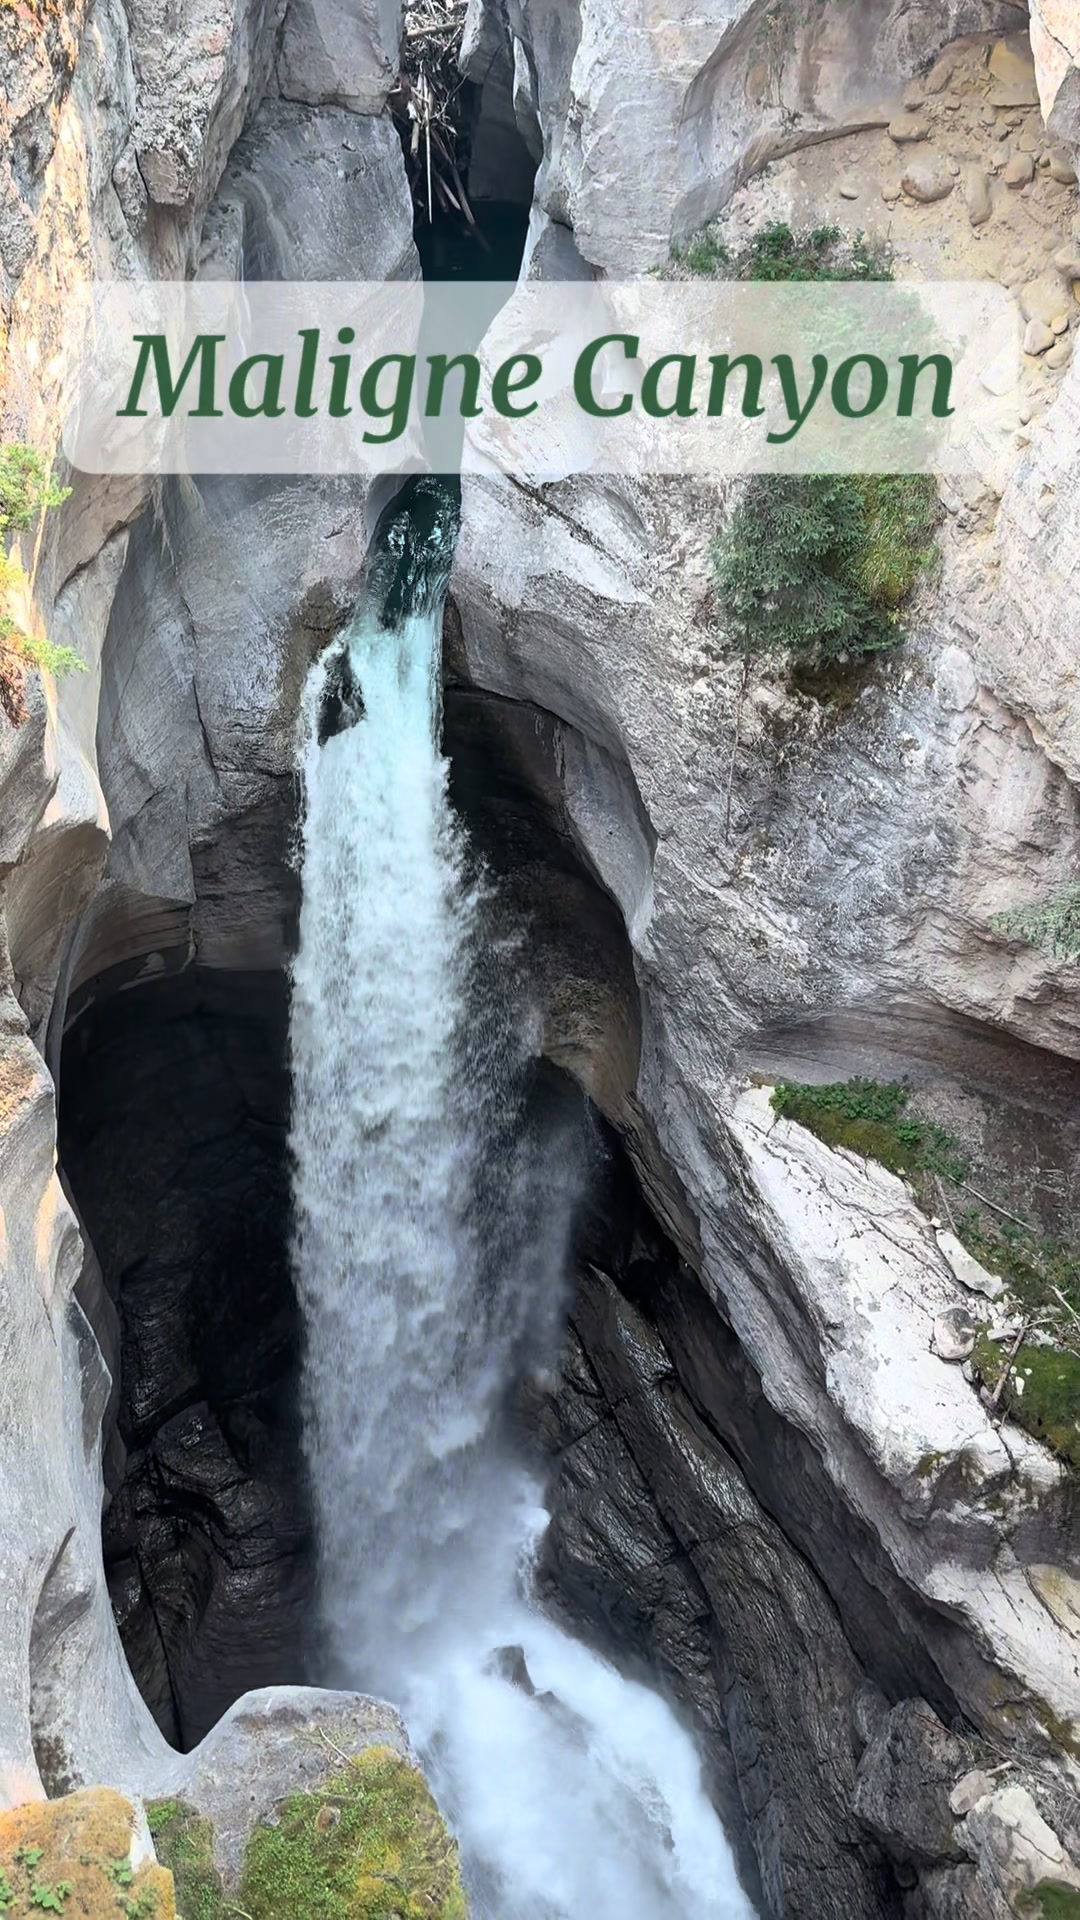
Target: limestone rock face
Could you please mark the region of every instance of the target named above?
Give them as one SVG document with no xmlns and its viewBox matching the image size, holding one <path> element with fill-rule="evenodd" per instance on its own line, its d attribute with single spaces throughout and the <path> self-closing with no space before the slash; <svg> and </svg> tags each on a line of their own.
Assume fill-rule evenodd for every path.
<svg viewBox="0 0 1080 1920">
<path fill-rule="evenodd" d="M 958 33 L 1015 24 L 1015 9 L 971 0 L 922 0 L 915 7 L 877 0 L 856 9 L 780 10 L 764 28 L 759 9 L 740 0 L 708 0 L 704 6 L 679 3 L 658 8 L 615 0 L 511 0 L 472 0 L 465 52 L 487 50 L 502 36 L 520 130 L 528 141 L 538 124 L 544 144 L 535 201 L 552 220 L 572 228 L 582 255 L 614 276 L 637 274 L 667 257 L 669 245 L 700 226 L 725 203 L 737 182 L 773 156 L 856 127 L 887 125 L 894 118 L 903 82 Z"/>
<path fill-rule="evenodd" d="M 1031 0 L 1030 36 L 1043 114 L 1050 130 L 1074 146 L 1080 141 L 1080 23 L 1071 0 Z"/>
<path fill-rule="evenodd" d="M 813 1876 L 875 1913 L 868 1825 L 855 1845 L 833 1807 L 851 1804 L 864 1687 L 898 1700 L 917 1690 L 948 1725 L 959 1715 L 1008 1739 L 1017 1702 L 1036 1743 L 1080 1722 L 1076 1650 L 1032 1585 L 1046 1552 L 1066 1577 L 1076 1561 L 1059 1467 L 1034 1441 L 992 1424 L 958 1366 L 933 1351 L 935 1320 L 972 1309 L 973 1296 L 900 1181 L 775 1119 L 764 1090 L 740 1088 L 740 1065 L 768 1076 L 889 1078 L 947 1054 L 968 1091 L 983 1077 L 973 1020 L 1076 1054 L 1068 997 L 1046 990 L 1047 960 L 994 956 L 988 889 L 1039 887 L 1026 870 L 1048 806 L 1075 858 L 1077 815 L 1072 783 L 978 677 L 966 652 L 926 632 L 925 675 L 896 663 L 830 716 L 763 677 L 745 695 L 732 765 L 738 671 L 712 656 L 708 544 L 726 509 L 718 489 L 581 479 L 543 490 L 468 479 L 452 595 L 471 681 L 557 718 L 565 807 L 583 852 L 620 903 L 643 999 L 641 1064 L 634 1093 L 608 1106 L 654 1209 L 701 1282 L 633 1283 L 643 1320 L 615 1293 L 583 1285 L 575 1318 L 578 1343 L 553 1417 L 560 1462 L 550 1573 L 578 1619 L 604 1620 L 628 1645 L 643 1627 L 705 1724 L 725 1726 L 760 1872 L 777 1913 L 828 1912 Z M 824 1652 L 821 1679 L 795 1707 L 786 1701 L 759 1610 L 738 1597 L 756 1586 L 731 1530 L 713 1553 L 713 1528 L 743 1487 L 813 1572 L 802 1619 Z M 997 1912 L 953 1843 L 917 1868 L 939 1916 Z M 635 1570 L 630 1521 L 648 1495 L 685 1571 L 659 1579 Z M 776 1819 L 796 1834 L 817 1791 L 817 1851 L 776 1843 Z M 703 1592 L 717 1633 L 711 1649 L 694 1636 Z M 814 1751 L 813 1789 L 788 1761 Z M 790 1596 L 796 1577 L 786 1559 L 773 1584 Z M 1027 1072 L 1022 1052 L 1004 1073 L 1017 1088 Z M 692 1504 L 699 1486 L 709 1486 L 710 1520 Z"/>
<path fill-rule="evenodd" d="M 0 726 L 0 1451 L 0 1572 L 6 1624 L 0 1647 L 0 1803 L 103 1781 L 143 1787 L 168 1751 L 134 1685 L 118 1639 L 101 1566 L 102 1440 L 118 1352 L 115 1317 L 56 1176 L 53 1092 L 42 1054 L 56 1069 L 68 995 L 89 976 L 185 963 L 198 937 L 211 964 L 278 966 L 290 900 L 280 882 L 292 804 L 292 730 L 307 661 L 351 606 L 366 550 L 365 493 L 337 483 L 242 489 L 202 502 L 181 488 L 131 534 L 148 501 L 147 482 L 76 477 L 73 497 L 24 555 L 39 616 L 54 643 L 73 645 L 89 669 L 56 685 L 31 676 L 24 727 Z M 93 273 L 136 277 L 237 269 L 246 243 L 251 272 L 390 277 L 416 273 L 408 190 L 394 130 L 374 116 L 274 99 L 253 118 L 271 71 L 280 9 L 273 5 L 125 9 L 101 0 L 89 11 L 4 14 L 0 63 L 13 134 L 0 157 L 0 296 L 6 333 L 0 430 L 51 457 L 82 347 L 85 285 Z M 116 863 L 100 886 L 110 845 Z"/>
<path fill-rule="evenodd" d="M 401 0 L 371 0 L 360 8 L 343 0 L 289 0 L 283 27 L 277 72 L 279 88 L 285 98 L 316 105 L 335 104 L 359 113 L 380 114 L 397 73 L 401 22 Z"/>
</svg>

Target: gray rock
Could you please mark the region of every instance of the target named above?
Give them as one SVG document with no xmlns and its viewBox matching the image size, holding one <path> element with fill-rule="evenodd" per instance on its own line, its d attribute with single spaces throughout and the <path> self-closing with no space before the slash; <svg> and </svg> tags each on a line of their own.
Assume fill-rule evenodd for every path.
<svg viewBox="0 0 1080 1920">
<path fill-rule="evenodd" d="M 1072 155 L 1064 148 L 1057 146 L 1050 149 L 1048 160 L 1048 168 L 1052 179 L 1062 185 L 1075 185 L 1077 181 L 1077 174 Z"/>
<path fill-rule="evenodd" d="M 924 1700 L 905 1700 L 895 1707 L 859 1763 L 854 1805 L 856 1813 L 894 1859 L 928 1867 L 963 1860 L 967 1851 L 950 1810 L 949 1797 L 956 1778 L 964 1769 L 966 1754 L 963 1743 L 949 1733 Z"/>
<path fill-rule="evenodd" d="M 950 1310 L 937 1318 L 934 1323 L 932 1340 L 933 1350 L 938 1357 L 949 1362 L 958 1362 L 967 1359 L 973 1351 L 977 1335 L 976 1324 L 966 1308 L 959 1307 Z"/>
<path fill-rule="evenodd" d="M 962 1776 L 949 1796 L 949 1808 L 956 1818 L 961 1819 L 967 1815 L 978 1802 L 994 1790 L 994 1782 L 990 1775 L 980 1769 L 973 1769 Z"/>
<path fill-rule="evenodd" d="M 397 75 L 401 32 L 401 0 L 303 0 L 289 0 L 282 30 L 278 66 L 278 85 L 285 98 L 317 105 L 337 105 L 359 113 L 380 114 Z"/>
</svg>

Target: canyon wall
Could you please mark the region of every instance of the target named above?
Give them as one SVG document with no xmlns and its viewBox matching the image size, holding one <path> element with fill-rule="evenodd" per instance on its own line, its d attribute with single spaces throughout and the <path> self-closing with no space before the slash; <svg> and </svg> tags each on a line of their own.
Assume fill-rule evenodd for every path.
<svg viewBox="0 0 1080 1920">
<path fill-rule="evenodd" d="M 545 1049 L 578 1078 L 628 1155 L 645 1210 L 635 1257 L 583 1270 L 562 1377 L 533 1416 L 551 1454 L 554 1512 L 545 1568 L 555 1602 L 628 1659 L 655 1662 L 709 1736 L 775 1915 L 1005 1916 L 1034 1879 L 1049 1822 L 1067 1842 L 1080 1726 L 1074 1485 L 1047 1449 L 991 1419 L 960 1371 L 930 1351 L 935 1321 L 969 1295 L 902 1182 L 775 1119 L 756 1080 L 910 1072 L 986 1156 L 1033 1141 L 1054 1170 L 1076 1166 L 1077 966 L 994 933 L 993 913 L 1072 879 L 1078 838 L 1075 714 L 1076 364 L 1040 385 L 1024 441 L 1000 482 L 948 490 L 943 577 L 918 602 L 912 641 L 842 703 L 826 704 L 763 674 L 741 699 L 738 669 L 716 657 L 709 548 L 732 504 L 728 489 L 673 482 L 467 480 L 447 642 L 450 682 L 483 713 L 538 834 L 560 836 L 563 860 L 539 853 L 521 897 L 547 953 Z M 73 497 L 24 548 L 34 590 L 23 618 L 80 653 L 88 671 L 57 683 L 31 674 L 23 727 L 0 722 L 0 1267 L 4 1284 L 0 1795 L 100 1781 L 136 1788 L 172 1778 L 173 1759 L 130 1679 L 100 1560 L 101 1428 L 109 1423 L 116 1326 L 55 1170 L 54 1086 L 64 1028 L 98 1000 L 192 969 L 279 974 L 296 905 L 288 854 L 297 709 L 305 668 L 355 600 L 374 504 L 359 481 L 305 479 L 157 485 L 74 476 Z M 392 12 L 291 0 L 288 8 L 192 6 L 176 21 L 103 3 L 68 19 L 0 9 L 11 130 L 2 226 L 5 434 L 53 451 L 85 324 L 77 291 L 90 272 L 373 278 L 417 273 L 404 164 L 385 106 L 398 40 Z M 557 244 L 591 271 L 642 272 L 721 206 L 738 234 L 771 215 L 888 223 L 916 273 L 951 247 L 964 271 L 986 271 L 958 192 L 938 210 L 882 200 L 890 121 L 913 74 L 946 98 L 951 40 L 1026 27 L 1023 9 L 973 0 L 797 10 L 725 3 L 689 9 L 509 3 L 470 10 L 463 59 L 485 106 L 490 168 L 516 139 L 539 162 L 529 251 Z M 1031 24 L 1041 108 L 1056 140 L 1072 138 L 1075 49 L 1046 0 Z M 1023 225 L 997 176 L 994 201 L 1025 282 L 1076 220 L 1072 199 Z M 1015 1758 L 1023 1781 L 949 1809 L 962 1774 Z M 576 948 L 557 916 L 591 930 Z"/>
</svg>

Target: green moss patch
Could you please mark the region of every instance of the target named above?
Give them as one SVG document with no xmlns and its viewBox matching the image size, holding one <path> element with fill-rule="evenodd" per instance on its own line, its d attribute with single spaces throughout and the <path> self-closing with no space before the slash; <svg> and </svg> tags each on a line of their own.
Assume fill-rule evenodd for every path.
<svg viewBox="0 0 1080 1920">
<path fill-rule="evenodd" d="M 999 1403 L 1017 1425 L 1052 1448 L 1070 1467 L 1080 1470 L 1080 1357 L 1052 1346 L 1025 1344 L 1020 1350 Z M 973 1359 L 985 1385 L 995 1388 L 1012 1343 L 995 1341 L 983 1335 L 976 1344 Z"/>
<path fill-rule="evenodd" d="M 469 1920 L 457 1850 L 422 1775 L 389 1747 L 370 1747 L 316 1792 L 295 1795 L 280 1808 L 276 1824 L 259 1827 L 249 1840 L 241 1885 L 232 1911 L 241 1911 L 251 1920 Z"/>
<path fill-rule="evenodd" d="M 899 1083 L 881 1083 L 856 1077 L 847 1081 L 822 1085 L 782 1082 L 772 1091 L 771 1104 L 778 1114 L 803 1126 L 834 1148 L 845 1148 L 876 1161 L 901 1175 L 940 1174 L 955 1181 L 963 1178 L 968 1167 L 953 1136 L 941 1127 L 906 1114 L 910 1091 Z"/>
<path fill-rule="evenodd" d="M 214 1863 L 213 1844 L 214 1836 L 212 1823 L 182 1800 L 163 1799 L 148 1803 L 146 1810 L 148 1823 L 158 1858 L 173 1874 L 179 1920 L 225 1920 L 229 1910 L 225 1902 L 221 1877 Z"/>
<path fill-rule="evenodd" d="M 1080 1920 L 1080 1892 L 1062 1883 L 1048 1880 L 1040 1883 L 1030 1892 L 1021 1893 L 1017 1902 L 1018 1910 L 1025 1915 L 1025 1920 Z"/>
</svg>

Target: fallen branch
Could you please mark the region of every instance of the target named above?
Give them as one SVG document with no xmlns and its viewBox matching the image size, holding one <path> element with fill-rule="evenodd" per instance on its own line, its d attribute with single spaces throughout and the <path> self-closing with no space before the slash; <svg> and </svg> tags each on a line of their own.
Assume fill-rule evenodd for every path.
<svg viewBox="0 0 1080 1920">
<path fill-rule="evenodd" d="M 960 1181 L 961 1187 L 982 1203 L 1019 1226 L 1029 1233 L 1034 1231 L 1029 1224 L 999 1204 L 977 1190 L 966 1181 Z"/>
<path fill-rule="evenodd" d="M 993 1413 L 997 1408 L 1009 1376 L 1013 1369 L 1016 1359 L 1033 1322 L 1029 1317 L 1022 1324 L 1015 1338 L 997 1383 L 987 1403 L 988 1412 Z"/>
</svg>

